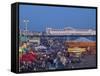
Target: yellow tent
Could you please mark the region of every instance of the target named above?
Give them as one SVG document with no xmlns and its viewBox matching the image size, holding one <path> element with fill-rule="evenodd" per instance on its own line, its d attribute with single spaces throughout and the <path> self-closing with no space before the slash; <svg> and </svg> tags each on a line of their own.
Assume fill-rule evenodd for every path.
<svg viewBox="0 0 100 76">
<path fill-rule="evenodd" d="M 86 49 L 84 48 L 75 47 L 73 48 L 68 48 L 68 52 L 72 52 L 75 53 L 77 52 L 81 53 L 86 51 Z"/>
</svg>

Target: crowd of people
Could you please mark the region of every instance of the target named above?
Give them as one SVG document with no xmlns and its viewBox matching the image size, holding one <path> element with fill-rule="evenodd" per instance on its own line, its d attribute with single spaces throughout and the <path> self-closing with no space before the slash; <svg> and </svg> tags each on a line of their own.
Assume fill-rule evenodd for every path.
<svg viewBox="0 0 100 76">
<path fill-rule="evenodd" d="M 74 61 L 72 61 L 73 57 L 73 55 L 69 55 L 67 51 L 67 48 L 69 47 L 65 46 L 64 41 L 60 40 L 60 39 L 58 40 L 54 38 L 41 38 L 40 43 L 41 44 L 36 44 L 28 42 L 29 41 L 25 42 L 20 42 L 19 53 L 19 71 L 25 72 L 30 71 L 40 71 L 59 69 L 66 69 L 73 68 L 72 63 L 74 63 Z M 47 49 L 42 49 L 40 48 L 38 49 L 34 48 L 39 46 L 45 46 L 46 48 Z M 80 63 L 81 62 L 80 57 L 77 61 L 76 59 L 77 63 Z"/>
</svg>

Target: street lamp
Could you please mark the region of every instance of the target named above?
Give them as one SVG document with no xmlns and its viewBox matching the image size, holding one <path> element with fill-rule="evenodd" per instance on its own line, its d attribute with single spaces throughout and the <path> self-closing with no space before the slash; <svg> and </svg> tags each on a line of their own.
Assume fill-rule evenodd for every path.
<svg viewBox="0 0 100 76">
<path fill-rule="evenodd" d="M 23 20 L 23 21 L 25 24 L 25 32 L 26 40 L 27 42 L 27 38 L 28 30 L 28 26 L 27 28 L 29 20 Z"/>
</svg>

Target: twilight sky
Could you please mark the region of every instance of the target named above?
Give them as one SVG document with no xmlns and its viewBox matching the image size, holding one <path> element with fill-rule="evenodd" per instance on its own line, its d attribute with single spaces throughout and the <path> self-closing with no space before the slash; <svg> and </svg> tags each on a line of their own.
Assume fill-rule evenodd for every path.
<svg viewBox="0 0 100 76">
<path fill-rule="evenodd" d="M 81 8 L 65 7 L 59 7 L 45 6 L 29 5 L 20 5 L 19 14 L 19 26 L 21 30 L 22 28 L 22 31 L 25 27 L 25 23 L 22 21 L 26 19 L 29 20 L 28 25 L 28 30 L 33 31 L 45 31 L 45 28 L 48 27 L 58 29 L 63 29 L 65 27 L 72 27 L 77 29 L 78 28 L 88 28 L 86 29 L 90 28 L 95 29 L 96 25 L 96 9 Z"/>
</svg>

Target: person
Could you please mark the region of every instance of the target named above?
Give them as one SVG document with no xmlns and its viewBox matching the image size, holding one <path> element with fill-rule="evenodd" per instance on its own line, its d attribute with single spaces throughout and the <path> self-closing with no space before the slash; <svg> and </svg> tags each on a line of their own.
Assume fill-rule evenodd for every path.
<svg viewBox="0 0 100 76">
<path fill-rule="evenodd" d="M 63 54 L 60 58 L 60 62 L 61 60 L 62 65 L 66 66 L 67 60 Z"/>
<path fill-rule="evenodd" d="M 19 66 L 22 62 L 22 57 L 25 53 L 25 49 L 27 48 L 26 42 L 20 42 L 19 47 Z"/>
<path fill-rule="evenodd" d="M 26 52 L 27 45 L 26 42 L 22 42 L 20 45 L 19 50 L 19 59 L 23 54 L 25 52 Z"/>
</svg>

